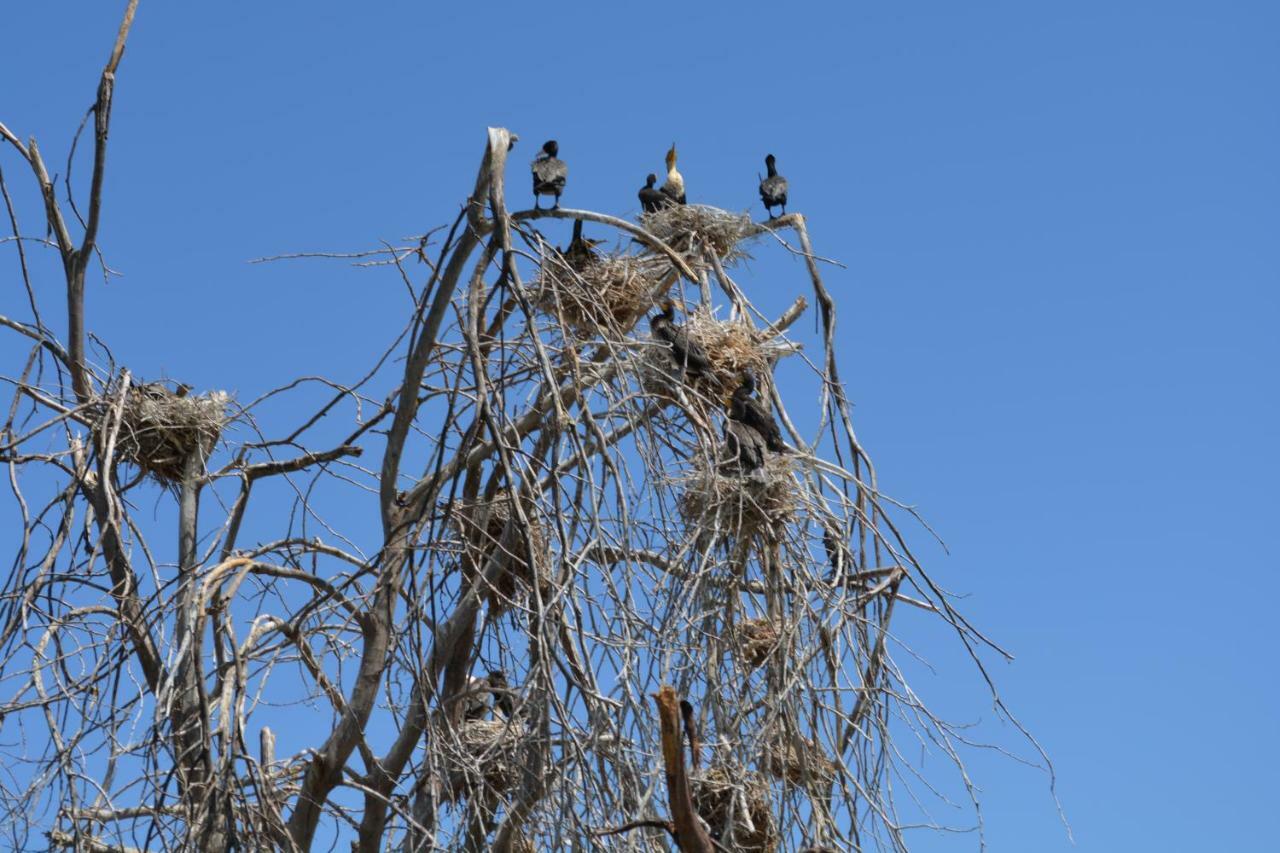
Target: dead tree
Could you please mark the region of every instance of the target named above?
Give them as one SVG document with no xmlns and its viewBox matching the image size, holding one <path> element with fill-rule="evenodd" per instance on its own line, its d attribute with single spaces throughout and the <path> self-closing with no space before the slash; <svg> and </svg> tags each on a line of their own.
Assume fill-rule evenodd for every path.
<svg viewBox="0 0 1280 853">
<path fill-rule="evenodd" d="M 26 231 L 11 168 L 0 173 L 14 257 L 28 297 L 0 319 L 30 350 L 11 375 L 1 445 L 21 537 L 0 602 L 1 718 L 23 745 L 8 752 L 0 805 L 15 840 L 41 831 L 55 849 L 328 849 L 337 839 L 357 850 L 545 850 L 587 845 L 607 831 L 617 849 L 662 850 L 671 837 L 659 803 L 684 722 L 692 769 L 681 768 L 681 836 L 699 850 L 906 849 L 903 828 L 947 796 L 931 765 L 927 785 L 895 737 L 910 736 L 955 764 L 954 785 L 978 802 L 963 765 L 966 735 L 928 712 L 895 665 L 889 627 L 896 607 L 916 607 L 949 624 L 981 670 L 984 640 L 918 563 L 898 525 L 912 513 L 885 496 L 856 434 L 837 366 L 836 309 L 799 212 L 764 222 L 699 204 L 664 208 L 634 220 L 586 210 L 509 210 L 504 178 L 515 135 L 490 128 L 472 192 L 451 228 L 367 254 L 359 262 L 403 279 L 413 296 L 405 324 L 357 376 L 302 380 L 242 402 L 222 392 L 143 380 L 86 339 L 85 274 L 98 263 L 111 102 L 137 0 L 130 0 L 92 105 L 92 171 L 79 208 L 58 195 L 40 147 L 0 124 L 10 157 L 30 173 L 44 221 Z M 796 256 L 822 325 L 814 358 L 787 335 L 808 306 L 804 295 L 779 317 L 761 316 L 732 272 L 750 244 Z M 724 455 L 722 432 L 729 397 L 752 370 L 790 448 L 749 471 Z M 678 298 L 684 331 L 706 351 L 711 367 L 690 375 L 643 323 L 666 297 Z M 568 260 L 538 230 L 550 220 L 580 220 L 618 246 Z M 667 682 L 691 701 L 682 721 L 664 704 L 662 736 L 644 697 Z M 57 258 L 67 309 L 54 328 L 40 308 Z M 782 394 L 773 372 L 786 362 L 813 394 Z M 376 533 L 348 520 L 376 516 Z"/>
</svg>

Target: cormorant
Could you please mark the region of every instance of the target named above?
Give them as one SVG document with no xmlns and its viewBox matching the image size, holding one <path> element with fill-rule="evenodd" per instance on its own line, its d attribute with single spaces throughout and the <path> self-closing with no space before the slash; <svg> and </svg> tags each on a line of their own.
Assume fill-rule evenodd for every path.
<svg viewBox="0 0 1280 853">
<path fill-rule="evenodd" d="M 543 195 L 553 195 L 555 199 L 554 209 L 559 207 L 559 199 L 565 187 L 567 175 L 567 165 L 558 158 L 558 144 L 556 140 L 548 140 L 543 146 L 541 152 L 531 165 L 533 180 L 533 190 L 535 197 L 535 209 L 539 209 L 539 197 Z"/>
<path fill-rule="evenodd" d="M 668 168 L 666 180 L 660 190 L 676 203 L 682 205 L 686 204 L 686 196 L 684 180 L 681 174 L 676 168 L 677 152 L 674 142 L 666 156 L 666 163 Z"/>
<path fill-rule="evenodd" d="M 824 524 L 823 544 L 832 569 L 838 574 L 851 566 L 851 555 L 842 540 L 843 536 L 842 531 L 833 528 Z"/>
<path fill-rule="evenodd" d="M 759 190 L 760 196 L 770 218 L 774 218 L 772 207 L 781 206 L 783 215 L 787 214 L 785 210 L 787 202 L 788 183 L 786 179 L 777 173 L 776 166 L 776 159 L 773 154 L 768 154 L 765 159 L 767 170 L 767 176 L 759 183 Z"/>
<path fill-rule="evenodd" d="M 491 670 L 486 678 L 493 698 L 494 708 L 502 713 L 508 720 L 514 716 L 514 702 L 505 673 L 501 670 Z"/>
<path fill-rule="evenodd" d="M 658 176 L 651 173 L 647 176 L 645 186 L 639 190 L 638 195 L 643 212 L 648 213 L 655 212 L 672 204 L 672 199 L 662 191 L 654 187 Z"/>
<path fill-rule="evenodd" d="M 580 272 L 597 259 L 594 247 L 604 241 L 589 239 L 584 239 L 582 235 L 583 223 L 582 219 L 575 219 L 572 238 L 567 248 L 560 252 L 571 269 Z"/>
<path fill-rule="evenodd" d="M 698 734 L 694 709 L 691 703 L 682 699 L 680 703 L 680 708 L 683 721 L 685 735 L 686 735 L 691 756 L 691 763 L 694 771 L 698 771 L 700 764 L 700 740 Z"/>
<path fill-rule="evenodd" d="M 748 370 L 744 372 L 741 385 L 733 392 L 728 412 L 729 419 L 751 426 L 760 434 L 770 451 L 781 454 L 788 452 L 788 448 L 783 442 L 780 429 L 770 410 L 753 396 L 756 386 L 754 374 Z"/>
<path fill-rule="evenodd" d="M 764 439 L 756 429 L 739 421 L 728 419 L 724 422 L 725 460 L 729 464 L 736 463 L 740 473 L 750 473 L 758 469 L 763 465 L 767 447 Z"/>
<path fill-rule="evenodd" d="M 670 299 L 665 299 L 662 304 L 663 311 L 649 318 L 652 337 L 670 344 L 671 355 L 677 366 L 683 367 L 687 375 L 691 378 L 699 377 L 712 367 L 706 352 L 700 344 L 691 340 L 684 328 L 674 323 L 674 302 Z"/>
</svg>

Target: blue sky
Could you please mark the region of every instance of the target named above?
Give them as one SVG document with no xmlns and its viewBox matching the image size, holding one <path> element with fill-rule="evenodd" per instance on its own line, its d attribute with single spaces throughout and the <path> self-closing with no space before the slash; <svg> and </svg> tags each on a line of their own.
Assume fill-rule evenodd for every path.
<svg viewBox="0 0 1280 853">
<path fill-rule="evenodd" d="M 827 279 L 840 304 L 844 375 L 860 433 L 887 492 L 918 507 L 949 544 L 949 557 L 915 539 L 947 588 L 966 594 L 965 613 L 1018 659 L 994 669 L 1003 696 L 1057 762 L 1059 794 L 1081 850 L 1266 850 L 1280 718 L 1272 612 L 1279 590 L 1274 541 L 1280 424 L 1275 381 L 1280 274 L 1280 7 L 1260 2 L 722 4 L 424 4 L 236 3 L 143 4 L 118 79 L 102 245 L 120 278 L 91 284 L 90 324 L 136 372 L 235 390 L 245 399 L 303 373 L 355 377 L 402 322 L 406 296 L 397 276 L 329 263 L 248 265 L 248 259 L 282 252 L 365 249 L 451 221 L 471 184 L 487 124 L 519 132 L 518 167 L 553 135 L 572 169 L 565 204 L 623 214 L 635 210 L 635 191 L 675 139 L 691 200 L 760 213 L 754 187 L 764 153 L 774 152 L 822 253 L 848 265 Z M 105 60 L 121 4 L 46 1 L 0 12 L 0 119 L 59 164 Z M 1071 850 L 1039 773 L 1003 760 L 977 761 L 992 851 Z M 938 669 L 915 686 L 962 719 L 991 718 L 990 704 L 946 637 L 908 613 L 896 629 Z M 798 264 L 770 256 L 752 265 L 749 294 L 771 314 L 805 287 Z M 4 313 L 26 317 L 10 249 L 3 248 Z M 919 850 L 970 849 L 973 838 L 919 838 Z M 29 192 L 16 160 L 0 159 L 15 194 Z M 56 310 L 56 280 L 44 279 L 43 305 Z"/>
</svg>

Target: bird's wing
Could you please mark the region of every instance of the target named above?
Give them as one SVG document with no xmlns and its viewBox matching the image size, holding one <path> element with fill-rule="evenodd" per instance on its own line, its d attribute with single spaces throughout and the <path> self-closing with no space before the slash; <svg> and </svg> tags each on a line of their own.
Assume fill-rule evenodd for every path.
<svg viewBox="0 0 1280 853">
<path fill-rule="evenodd" d="M 562 161 L 556 158 L 540 158 L 532 161 L 531 168 L 534 175 L 540 182 L 548 183 L 558 180 L 564 180 L 567 176 L 567 165 Z"/>
</svg>

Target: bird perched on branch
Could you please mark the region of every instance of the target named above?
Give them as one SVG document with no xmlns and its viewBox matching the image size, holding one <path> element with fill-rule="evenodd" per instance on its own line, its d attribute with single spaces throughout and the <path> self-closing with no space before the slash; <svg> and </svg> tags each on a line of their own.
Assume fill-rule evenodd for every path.
<svg viewBox="0 0 1280 853">
<path fill-rule="evenodd" d="M 573 235 L 569 244 L 561 253 L 566 263 L 571 269 L 580 272 L 597 260 L 597 254 L 594 247 L 604 241 L 586 238 L 582 237 L 583 223 L 582 219 L 575 219 L 573 229 Z"/>
<path fill-rule="evenodd" d="M 508 720 L 514 716 L 514 699 L 510 691 L 510 686 L 504 671 L 500 670 L 493 670 L 488 673 L 487 679 L 495 710 L 500 711 Z"/>
<path fill-rule="evenodd" d="M 686 330 L 674 322 L 674 302 L 670 299 L 665 299 L 662 304 L 663 311 L 649 318 L 652 337 L 670 345 L 672 358 L 678 366 L 682 367 L 690 378 L 700 377 L 712 367 L 704 347 L 690 339 Z"/>
<path fill-rule="evenodd" d="M 643 212 L 648 213 L 655 212 L 674 203 L 672 198 L 660 190 L 655 188 L 657 177 L 654 173 L 647 176 L 645 186 L 639 190 L 638 195 Z"/>
<path fill-rule="evenodd" d="M 668 168 L 666 180 L 660 189 L 662 193 L 666 194 L 674 203 L 682 205 L 686 204 L 686 198 L 685 185 L 683 177 L 676 167 L 677 153 L 675 142 L 666 154 L 666 163 Z"/>
<path fill-rule="evenodd" d="M 767 171 L 767 176 L 760 181 L 759 188 L 760 196 L 770 218 L 775 218 L 772 212 L 773 207 L 781 206 L 783 215 L 787 214 L 785 210 L 787 202 L 788 183 L 786 179 L 777 173 L 775 156 L 769 153 L 765 159 Z"/>
<path fill-rule="evenodd" d="M 781 431 L 770 410 L 753 396 L 756 386 L 754 374 L 749 370 L 743 372 L 742 384 L 733 391 L 728 411 L 728 417 L 732 420 L 746 425 L 757 431 L 764 440 L 767 447 L 772 452 L 781 454 L 787 453 L 789 449 L 782 439 Z"/>
<path fill-rule="evenodd" d="M 548 140 L 543 146 L 541 152 L 531 165 L 533 180 L 533 190 L 535 197 L 535 209 L 539 209 L 540 196 L 552 194 L 555 198 L 553 209 L 559 208 L 559 199 L 565 187 L 567 176 L 567 165 L 558 158 L 558 144 L 556 140 Z"/>
<path fill-rule="evenodd" d="M 768 449 L 764 439 L 757 430 L 747 424 L 728 418 L 724 424 L 725 453 L 724 460 L 728 467 L 736 466 L 739 472 L 748 474 L 762 467 Z"/>
</svg>

